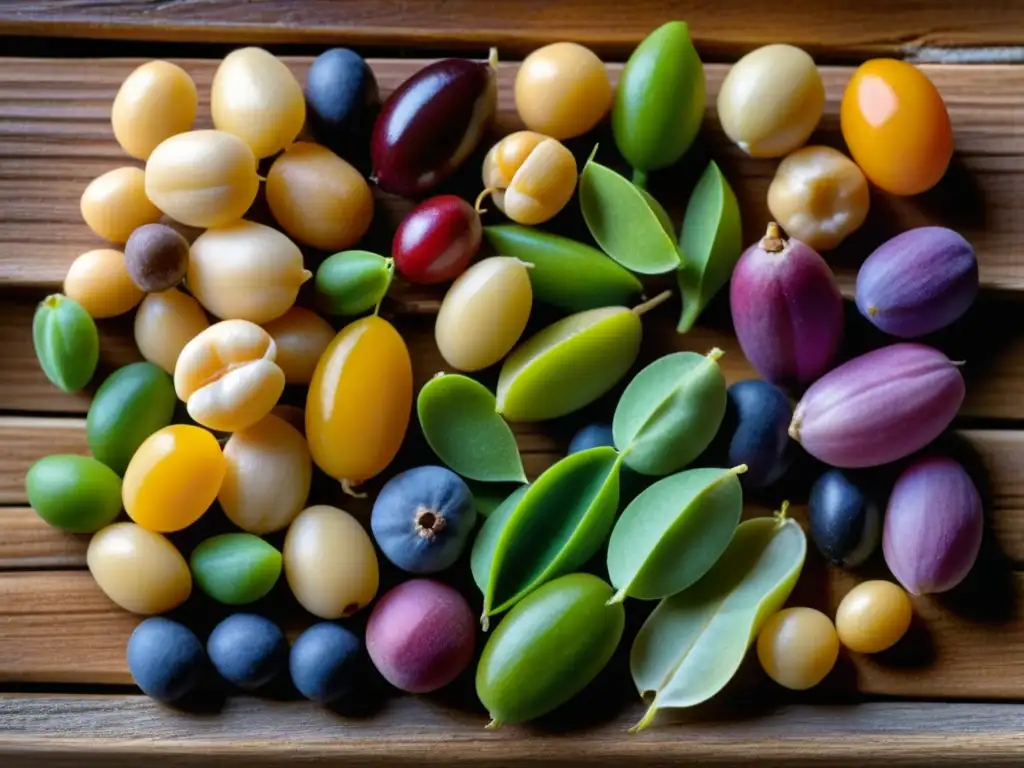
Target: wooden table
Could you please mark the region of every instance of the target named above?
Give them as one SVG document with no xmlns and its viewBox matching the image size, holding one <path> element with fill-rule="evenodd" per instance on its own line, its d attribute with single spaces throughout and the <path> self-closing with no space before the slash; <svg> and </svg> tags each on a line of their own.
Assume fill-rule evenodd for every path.
<svg viewBox="0 0 1024 768">
<path fill-rule="evenodd" d="M 830 103 L 817 140 L 839 146 L 836 105 L 855 62 L 869 56 L 892 55 L 923 61 L 1015 61 L 1024 32 L 1024 7 L 998 0 L 976 0 L 968 13 L 958 0 L 847 3 L 826 10 L 812 0 L 791 0 L 763 12 L 755 0 L 723 4 L 525 0 L 516 3 L 283 0 L 107 3 L 90 0 L 0 0 L 0 51 L 19 55 L 0 59 L 0 509 L 0 766 L 129 766 L 148 758 L 160 765 L 288 765 L 317 761 L 361 765 L 437 764 L 484 765 L 660 765 L 683 760 L 727 765 L 936 764 L 1021 765 L 1024 759 L 1024 698 L 1024 430 L 1024 325 L 1019 302 L 1024 291 L 1024 112 L 1024 69 L 1009 64 L 923 65 L 946 98 L 956 131 L 957 158 L 947 179 L 933 192 L 908 201 L 874 194 L 871 225 L 830 258 L 848 292 L 859 260 L 886 237 L 910 226 L 936 222 L 957 228 L 976 246 L 984 294 L 965 321 L 935 342 L 964 360 L 969 394 L 949 444 L 969 456 L 984 479 L 990 524 L 983 557 L 969 581 L 947 596 L 915 599 L 916 623 L 907 642 L 876 658 L 847 655 L 819 691 L 782 695 L 752 663 L 712 705 L 665 718 L 639 737 L 624 732 L 640 711 L 620 657 L 578 706 L 540 726 L 485 732 L 469 678 L 442 696 L 373 698 L 361 713 L 327 713 L 282 690 L 265 697 L 215 698 L 204 713 L 167 710 L 138 695 L 125 666 L 124 645 L 137 620 L 105 599 L 84 568 L 85 539 L 49 530 L 26 505 L 23 474 L 33 461 L 52 452 L 86 453 L 83 418 L 90 396 L 62 394 L 47 383 L 34 357 L 29 326 L 37 300 L 60 287 L 67 266 L 77 254 L 101 244 L 79 218 L 78 199 L 89 179 L 127 161 L 112 138 L 108 108 L 120 82 L 138 62 L 112 56 L 173 57 L 194 75 L 202 97 L 200 123 L 208 124 L 208 91 L 217 56 L 239 43 L 292 44 L 283 52 L 316 53 L 326 44 L 349 44 L 384 57 L 372 62 L 385 94 L 424 64 L 421 58 L 456 51 L 479 57 L 495 42 L 503 54 L 499 132 L 518 127 L 510 95 L 515 59 L 541 43 L 570 38 L 593 46 L 611 61 L 621 60 L 650 29 L 671 17 L 688 19 L 705 61 L 728 61 L 762 43 L 784 41 L 804 45 L 821 60 Z M 749 160 L 727 145 L 710 108 L 701 146 L 679 171 L 654 181 L 676 215 L 707 152 L 720 162 L 741 198 L 747 242 L 757 238 L 766 224 L 765 191 L 775 163 Z M 661 309 L 648 323 L 644 359 L 675 349 L 725 348 L 724 368 L 730 381 L 754 375 L 728 330 L 728 312 L 719 300 L 698 329 L 681 337 L 674 332 L 674 306 Z M 442 294 L 397 286 L 385 307 L 411 345 L 418 384 L 445 367 L 433 344 L 432 318 Z M 832 611 L 852 584 L 885 568 L 876 564 L 853 576 L 827 568 L 813 552 L 792 601 Z M 534 477 L 564 452 L 568 433 L 579 419 L 561 425 L 517 429 L 529 474 Z M 136 358 L 129 317 L 102 323 L 101 375 Z M 383 250 L 408 203 L 381 195 L 368 246 Z M 275 595 L 264 605 L 294 633 L 310 622 L 285 595 Z M 320 482 L 313 493 L 365 517 L 369 506 L 342 501 L 336 489 Z M 189 615 L 201 629 L 217 618 L 217 609 L 194 599 Z M 880 342 L 861 322 L 852 333 L 850 352 Z M 728 64 L 707 65 L 711 105 Z M 415 433 L 403 463 L 428 460 Z M 477 184 L 475 165 L 454 186 L 469 195 Z M 763 514 L 778 498 L 751 499 L 749 514 Z M 301 55 L 286 59 L 301 79 L 310 59 Z"/>
</svg>

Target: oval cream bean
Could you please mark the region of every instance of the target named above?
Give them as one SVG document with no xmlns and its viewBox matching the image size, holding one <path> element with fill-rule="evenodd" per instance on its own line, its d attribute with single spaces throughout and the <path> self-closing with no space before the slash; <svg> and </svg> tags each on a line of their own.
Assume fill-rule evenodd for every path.
<svg viewBox="0 0 1024 768">
<path fill-rule="evenodd" d="M 131 613 L 150 615 L 167 612 L 179 606 L 189 597 L 192 587 L 191 575 L 186 561 L 169 540 L 134 523 L 123 522 L 111 525 L 97 532 L 90 541 L 87 552 L 87 564 L 90 572 L 100 588 L 113 602 Z"/>
<path fill-rule="evenodd" d="M 148 294 L 139 306 L 134 322 L 134 336 L 136 344 L 145 359 L 159 366 L 172 375 L 180 353 L 187 343 L 209 326 L 209 322 L 202 308 L 194 298 L 173 288 L 163 292 Z"/>
<path fill-rule="evenodd" d="M 336 334 L 332 326 L 316 313 L 304 308 L 295 306 L 280 317 L 263 325 L 264 329 L 272 336 L 277 348 L 276 364 L 284 371 L 286 380 L 289 384 L 309 384 L 321 356 Z"/>
<path fill-rule="evenodd" d="M 128 154 L 144 161 L 160 143 L 171 136 L 190 130 L 194 122 L 198 105 L 198 95 L 194 81 L 181 67 L 166 61 L 156 60 L 140 65 L 123 82 L 113 102 L 111 121 L 115 139 Z"/>
</svg>

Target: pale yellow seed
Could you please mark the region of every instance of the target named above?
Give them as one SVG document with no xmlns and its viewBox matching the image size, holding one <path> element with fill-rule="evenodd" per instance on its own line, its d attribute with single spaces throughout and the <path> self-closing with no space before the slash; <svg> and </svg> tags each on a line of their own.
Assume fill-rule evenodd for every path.
<svg viewBox="0 0 1024 768">
<path fill-rule="evenodd" d="M 171 136 L 190 130 L 194 122 L 198 105 L 198 95 L 194 81 L 181 67 L 166 61 L 156 60 L 140 65 L 125 79 L 114 100 L 111 113 L 112 128 L 117 141 L 128 154 L 144 161 L 160 143 Z"/>
<path fill-rule="evenodd" d="M 763 669 L 778 684 L 793 690 L 804 690 L 818 685 L 833 668 L 838 658 L 839 642 L 833 622 L 824 614 L 811 608 L 798 607 L 783 610 L 772 616 L 766 621 L 758 636 L 757 645 L 757 654 Z"/>
<path fill-rule="evenodd" d="M 379 585 L 379 566 L 372 542 L 364 529 L 352 515 L 335 507 L 319 505 L 302 510 L 288 529 L 283 548 L 284 570 L 289 587 L 300 604 L 308 611 L 318 617 L 331 620 L 350 616 L 373 600 Z"/>
<path fill-rule="evenodd" d="M 321 356 L 336 334 L 332 326 L 316 313 L 301 307 L 294 306 L 280 317 L 262 326 L 273 338 L 277 348 L 276 363 L 284 372 L 287 382 L 291 384 L 309 384 Z"/>
<path fill-rule="evenodd" d="M 85 222 L 97 235 L 118 244 L 125 243 L 134 230 L 141 226 L 158 221 L 162 215 L 161 210 L 148 199 L 145 189 L 145 174 L 142 169 L 134 167 L 122 167 L 107 172 L 93 180 L 85 189 L 80 201 L 80 211 Z"/>
<path fill-rule="evenodd" d="M 186 283 L 190 291 L 209 312 L 223 319 L 242 319 L 257 323 L 264 323 L 280 317 L 293 306 L 301 286 L 312 274 L 304 268 L 302 252 L 286 235 L 268 226 L 243 220 L 228 226 L 210 229 L 198 237 L 192 244 Z"/>
<path fill-rule="evenodd" d="M 173 287 L 166 291 L 147 295 L 139 306 L 134 322 L 134 339 L 143 357 L 173 375 L 178 358 L 185 345 L 210 325 L 202 308 L 196 300 Z"/>
<path fill-rule="evenodd" d="M 218 498 L 225 515 L 241 529 L 260 536 L 284 529 L 304 507 L 309 493 L 312 473 L 312 461 L 308 445 L 302 434 L 288 422 L 271 414 L 247 429 L 234 434 L 223 447 L 227 470 Z"/>
<path fill-rule="evenodd" d="M 142 301 L 144 294 L 132 281 L 127 270 L 124 254 L 120 251 L 109 249 L 96 249 L 80 255 L 71 265 L 65 278 L 63 289 L 65 295 L 79 302 L 92 317 L 99 319 L 112 317 L 126 313 Z"/>
<path fill-rule="evenodd" d="M 435 339 L 440 352 L 448 364 L 458 370 L 472 372 L 491 366 L 506 356 L 520 338 L 528 320 L 532 304 L 532 290 L 526 266 L 519 260 L 506 257 L 491 257 L 475 263 L 453 283 L 444 297 L 435 324 Z"/>
<path fill-rule="evenodd" d="M 133 613 L 144 615 L 160 614 L 171 610 L 184 603 L 191 593 L 192 581 L 188 565 L 183 557 L 167 538 L 133 523 L 121 522 L 106 527 L 95 534 L 90 541 L 87 551 L 87 566 L 98 586 L 110 599 L 122 608 Z"/>
<path fill-rule="evenodd" d="M 835 625 L 839 639 L 850 650 L 862 653 L 876 653 L 887 649 L 896 643 L 909 629 L 912 618 L 912 606 L 908 595 L 901 587 L 889 581 L 875 580 L 862 583 L 853 588 L 842 600 L 837 610 Z"/>
<path fill-rule="evenodd" d="M 601 60 L 585 46 L 569 42 L 560 42 L 545 46 L 532 52 L 522 63 L 516 77 L 514 89 L 515 104 L 520 117 L 528 128 L 561 140 L 581 135 L 593 129 L 603 118 L 611 107 L 613 92 L 606 68 Z"/>
<path fill-rule="evenodd" d="M 276 404 L 285 387 L 284 372 L 275 364 L 276 348 L 273 340 L 267 332 L 255 324 L 242 320 L 227 320 L 211 326 L 193 339 L 182 350 L 175 367 L 174 380 L 175 390 L 179 398 L 186 403 L 189 415 L 200 424 L 214 430 L 232 432 L 246 429 L 264 418 Z"/>
<path fill-rule="evenodd" d="M 521 131 L 509 135 L 497 143 L 485 156 L 482 175 L 485 188 L 496 206 L 512 220 L 524 225 L 535 225 L 545 222 L 561 211 L 571 198 L 576 186 L 578 174 L 575 158 L 569 150 L 556 140 L 532 131 Z M 485 205 L 482 199 L 479 205 Z"/>
</svg>

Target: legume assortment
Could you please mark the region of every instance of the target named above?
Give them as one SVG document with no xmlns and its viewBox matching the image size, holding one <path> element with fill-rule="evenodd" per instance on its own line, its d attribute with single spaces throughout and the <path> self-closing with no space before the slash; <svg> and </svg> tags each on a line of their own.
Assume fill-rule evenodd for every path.
<svg viewBox="0 0 1024 768">
<path fill-rule="evenodd" d="M 39 364 L 53 384 L 70 393 L 91 385 L 100 353 L 96 321 L 135 310 L 135 340 L 145 360 L 115 371 L 99 388 L 88 417 L 89 456 L 42 456 L 26 475 L 27 496 L 43 521 L 68 531 L 92 533 L 87 564 L 100 589 L 123 609 L 142 615 L 165 614 L 190 598 L 250 607 L 221 621 L 205 645 L 190 626 L 157 616 L 140 624 L 127 646 L 128 667 L 142 691 L 163 702 L 179 701 L 212 669 L 241 690 L 256 690 L 287 670 L 300 694 L 323 705 L 359 694 L 367 667 L 404 692 L 429 693 L 464 675 L 482 643 L 475 688 L 495 727 L 544 716 L 585 688 L 606 667 L 626 633 L 624 601 L 659 601 L 631 643 L 630 673 L 649 709 L 634 731 L 650 726 L 659 709 L 695 706 L 725 687 L 752 646 L 769 678 L 799 691 L 825 680 L 841 652 L 877 653 L 901 641 L 913 618 L 913 595 L 952 589 L 970 572 L 979 551 L 983 510 L 975 479 L 932 445 L 958 412 L 966 386 L 955 362 L 915 338 L 957 322 L 978 294 L 978 265 L 971 245 L 953 230 L 930 226 L 902 234 L 875 250 L 857 277 L 856 308 L 894 343 L 844 362 L 845 306 L 831 267 L 818 251 L 834 248 L 868 219 L 869 184 L 906 196 L 934 187 L 947 167 L 954 141 L 943 98 L 920 70 L 903 62 L 869 61 L 853 76 L 842 103 L 842 131 L 850 152 L 808 144 L 821 117 L 825 93 L 814 59 L 793 45 L 767 45 L 736 62 L 719 91 L 717 117 L 726 135 L 750 156 L 781 158 L 764 204 L 775 218 L 764 238 L 743 250 L 741 210 L 722 168 L 707 162 L 677 223 L 646 187 L 649 173 L 671 177 L 697 137 L 707 107 L 704 70 L 685 23 L 674 20 L 653 31 L 631 56 L 615 89 L 599 57 L 573 41 L 549 45 L 528 56 L 515 80 L 515 105 L 524 127 L 484 149 L 478 189 L 468 198 L 450 194 L 445 181 L 474 155 L 497 110 L 497 60 L 444 59 L 421 70 L 387 98 L 371 127 L 378 89 L 371 68 L 355 52 L 333 48 L 315 61 L 304 91 L 286 64 L 259 47 L 233 51 L 218 68 L 210 96 L 214 130 L 193 130 L 199 96 L 189 74 L 170 62 L 150 61 L 128 75 L 112 106 L 113 136 L 145 168 L 117 167 L 90 183 L 81 196 L 82 219 L 114 247 L 92 250 L 71 262 L 63 291 L 40 302 L 32 327 Z M 834 618 L 800 605 L 783 610 L 807 557 L 807 535 L 786 512 L 740 522 L 745 498 L 767 488 L 794 495 L 788 471 L 802 450 L 824 464 L 810 494 L 811 556 L 846 569 L 883 555 L 894 577 L 862 583 L 845 597 Z M 652 276 L 673 273 L 683 302 L 678 333 L 689 332 L 708 306 L 728 295 L 740 347 L 763 378 L 726 385 L 718 350 L 671 353 L 637 368 L 644 330 L 672 292 L 655 293 Z M 442 286 L 433 336 L 446 367 L 418 388 L 403 328 L 379 316 L 394 283 Z M 510 422 L 560 420 L 585 408 L 587 417 L 561 459 L 529 483 Z M 374 215 L 373 187 L 418 203 L 396 229 L 388 255 L 364 248 Z M 289 646 L 263 598 L 281 590 L 320 621 Z M 633 177 L 569 149 L 606 119 Z M 440 463 L 397 470 L 415 404 L 419 430 Z M 166 536 L 220 515 L 243 532 L 207 534 L 185 553 Z M 581 213 L 593 243 L 534 228 L 568 209 Z M 275 226 L 246 219 L 259 190 L 259 159 L 267 159 L 266 197 Z M 890 495 L 862 472 L 906 460 Z M 343 509 L 352 496 L 373 495 L 372 515 L 363 520 Z M 353 141 L 369 150 L 370 178 L 338 154 L 357 157 Z M 480 594 L 445 583 L 467 567 Z M 330 481 L 332 504 L 309 498 L 318 480 Z M 206 230 L 190 243 L 165 220 Z M 287 389 L 305 396 L 305 412 L 280 400 Z M 297 141 L 307 120 L 318 142 Z M 347 620 L 365 609 L 365 633 Z"/>
</svg>

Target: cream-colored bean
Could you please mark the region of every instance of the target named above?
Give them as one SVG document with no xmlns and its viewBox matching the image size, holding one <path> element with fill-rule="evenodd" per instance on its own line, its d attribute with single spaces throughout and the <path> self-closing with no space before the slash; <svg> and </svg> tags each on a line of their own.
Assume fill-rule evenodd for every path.
<svg viewBox="0 0 1024 768">
<path fill-rule="evenodd" d="M 143 299 L 144 294 L 133 282 L 127 270 L 124 254 L 120 251 L 109 249 L 95 249 L 82 254 L 72 263 L 64 280 L 63 291 L 65 295 L 79 302 L 93 318 L 108 318 L 127 313 Z"/>
<path fill-rule="evenodd" d="M 606 68 L 601 60 L 588 48 L 573 42 L 557 42 L 531 52 L 522 63 L 515 79 L 514 95 L 517 112 L 527 127 L 561 140 L 581 135 L 593 129 L 607 114 L 612 104 L 613 92 Z"/>
<path fill-rule="evenodd" d="M 308 508 L 299 513 L 290 526 L 283 547 L 284 568 L 289 587 L 300 604 L 309 612 L 321 618 L 332 620 L 350 616 L 371 602 L 376 594 L 379 584 L 378 560 L 369 536 L 359 522 L 347 512 L 331 506 L 317 505 Z"/>
<path fill-rule="evenodd" d="M 87 551 L 87 565 L 98 586 L 113 602 L 130 612 L 143 615 L 160 614 L 171 610 L 184 603 L 191 593 L 192 585 L 190 570 L 184 558 L 167 538 L 133 523 L 121 522 L 103 528 L 91 538 Z"/>
<path fill-rule="evenodd" d="M 779 165 L 768 191 L 768 206 L 774 220 L 778 222 L 789 235 L 820 251 L 835 248 L 849 235 L 862 225 L 868 215 L 870 196 L 867 181 L 862 171 L 852 160 L 837 150 L 826 146 L 806 146 L 788 155 Z"/>
<path fill-rule="evenodd" d="M 435 339 L 440 352 L 449 365 L 460 371 L 477 371 L 499 362 L 516 344 L 525 328 L 532 306 L 532 290 L 526 265 L 517 259 L 506 257 L 491 257 L 475 263 L 453 283 L 443 300 L 435 322 Z"/>
<path fill-rule="evenodd" d="M 576 186 L 578 173 L 575 159 L 566 147 L 556 140 L 533 131 L 520 131 L 507 136 L 491 148 L 484 160 L 482 173 L 485 190 L 478 202 L 478 208 L 484 196 L 489 194 L 499 208 L 512 220 L 524 225 L 536 225 L 549 220 L 562 210 L 571 198 Z"/>
<path fill-rule="evenodd" d="M 134 322 L 134 339 L 143 357 L 173 375 L 179 355 L 186 344 L 209 326 L 209 322 L 202 308 L 194 298 L 173 287 L 164 292 L 149 294 L 145 297 L 137 310 Z"/>
<path fill-rule="evenodd" d="M 717 108 L 722 127 L 727 136 L 745 152 L 754 157 L 780 157 L 805 144 L 820 120 L 825 102 L 825 90 L 820 74 L 812 58 L 804 51 L 791 45 L 773 44 L 756 49 L 744 56 L 732 66 L 722 84 L 717 101 Z"/>
<path fill-rule="evenodd" d="M 85 189 L 80 201 L 80 211 L 87 225 L 99 236 L 118 244 L 125 243 L 134 230 L 143 225 L 156 222 L 161 218 L 162 212 L 146 195 L 144 170 L 134 167 L 122 167 L 107 172 L 93 180 Z"/>
<path fill-rule="evenodd" d="M 302 252 L 286 235 L 268 226 L 243 220 L 228 226 L 208 230 L 193 241 L 186 282 L 190 291 L 209 312 L 223 319 L 242 319 L 257 323 L 265 323 L 280 317 L 292 307 L 302 284 L 312 276 L 304 267 Z"/>
<path fill-rule="evenodd" d="M 231 436 L 223 449 L 227 470 L 218 498 L 227 517 L 241 529 L 258 535 L 262 535 L 285 529 L 304 507 L 309 493 L 312 474 L 312 461 L 308 445 L 302 434 L 286 421 L 271 414 L 252 426 Z"/>
<path fill-rule="evenodd" d="M 181 223 L 202 228 L 225 226 L 240 219 L 254 202 L 259 188 L 256 159 L 248 145 L 238 137 L 224 131 L 201 130 L 187 132 L 170 137 L 155 148 L 147 161 L 145 173 L 145 191 L 150 200 L 166 214 Z"/>
<path fill-rule="evenodd" d="M 275 364 L 276 347 L 270 335 L 257 325 L 243 320 L 226 320 L 211 326 L 187 343 L 179 356 L 174 373 L 175 390 L 180 400 L 185 401 L 189 415 L 200 424 L 214 430 L 232 432 L 243 430 L 255 424 L 269 414 L 283 392 L 285 384 L 284 372 Z"/>
<path fill-rule="evenodd" d="M 191 130 L 198 108 L 198 95 L 194 81 L 182 68 L 167 61 L 155 60 L 138 66 L 123 82 L 113 102 L 111 120 L 115 139 L 128 154 L 144 161 L 160 143 L 171 136 Z"/>
<path fill-rule="evenodd" d="M 265 50 L 255 47 L 247 47 L 232 52 L 222 61 L 214 77 L 211 89 L 211 110 L 214 126 L 244 139 L 258 159 L 268 157 L 286 148 L 295 140 L 305 123 L 305 101 L 302 89 L 295 77 L 282 61 Z"/>
<path fill-rule="evenodd" d="M 334 328 L 324 319 L 314 312 L 294 305 L 286 314 L 262 326 L 274 339 L 277 349 L 276 363 L 284 371 L 287 382 L 293 384 L 309 384 L 321 356 L 336 334 Z"/>
</svg>

